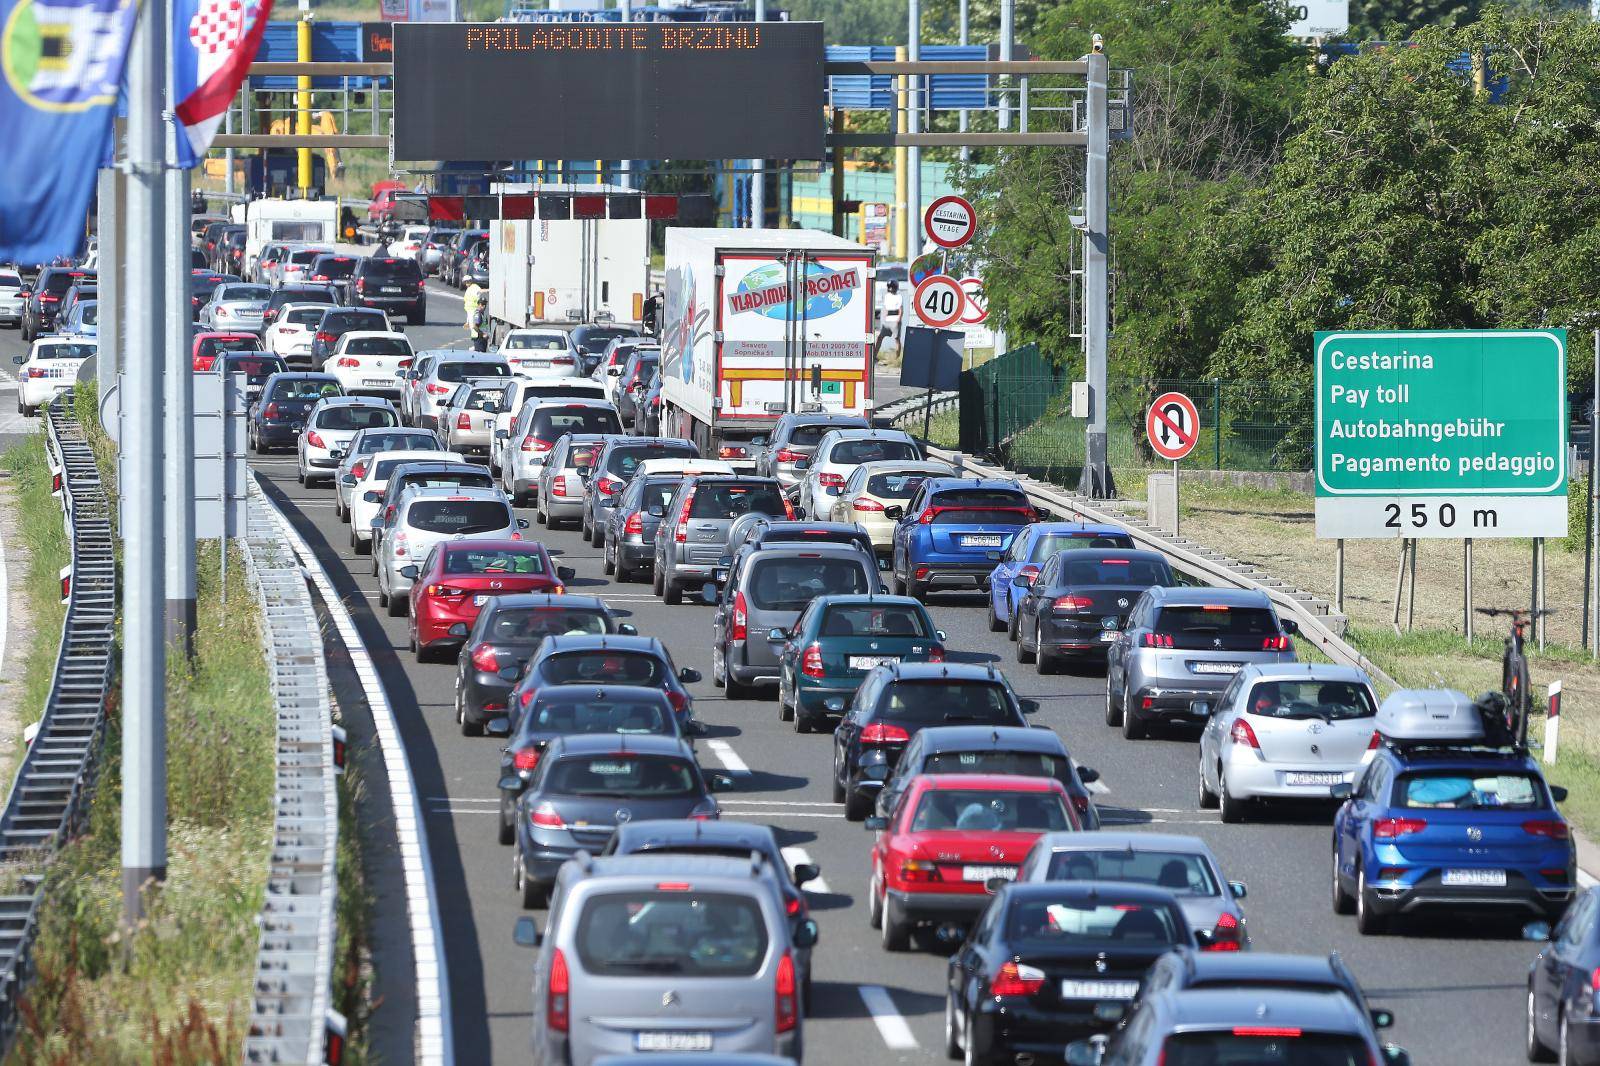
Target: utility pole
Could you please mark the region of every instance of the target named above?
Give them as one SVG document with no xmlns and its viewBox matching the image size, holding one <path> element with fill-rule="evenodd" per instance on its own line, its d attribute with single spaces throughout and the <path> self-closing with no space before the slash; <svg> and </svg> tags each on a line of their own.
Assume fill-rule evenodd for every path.
<svg viewBox="0 0 1600 1066">
<path fill-rule="evenodd" d="M 619 161 L 620 183 L 624 186 L 630 188 L 634 187 L 632 175 L 632 159 L 623 159 Z M 632 22 L 633 17 L 632 0 L 619 0 L 621 22 L 626 23 Z"/>
<path fill-rule="evenodd" d="M 1014 56 L 1013 45 L 1014 36 L 1015 0 L 1001 0 L 1000 15 L 1000 26 L 999 57 L 1001 62 L 1011 62 Z M 1006 130 L 1010 128 L 1011 109 L 1009 91 L 1002 91 L 1000 96 L 997 123 L 999 130 Z M 1001 85 L 1009 88 L 1010 80 L 1009 75 L 1002 75 L 999 80 Z"/>
<path fill-rule="evenodd" d="M 752 168 L 749 186 L 750 194 L 750 228 L 757 230 L 764 229 L 766 196 L 765 195 L 765 161 L 760 159 L 751 159 L 750 163 Z M 754 20 L 759 23 L 766 20 L 766 0 L 754 0 Z"/>
<path fill-rule="evenodd" d="M 1109 322 L 1108 251 L 1108 161 L 1109 139 L 1108 92 L 1109 63 L 1097 39 L 1094 51 L 1087 57 L 1087 132 L 1084 253 L 1083 260 L 1085 312 L 1084 347 L 1091 408 L 1086 433 L 1086 453 L 1078 491 L 1092 498 L 1111 498 L 1117 494 L 1107 460 L 1107 365 Z"/>
<path fill-rule="evenodd" d="M 97 347 L 96 366 L 99 394 L 102 404 L 117 380 L 125 336 L 122 314 L 124 274 L 122 270 L 125 176 L 114 165 L 99 170 L 97 195 L 99 264 L 97 273 L 98 301 L 101 312 L 97 329 L 101 350 Z M 119 120 L 113 125 L 113 160 L 117 154 L 116 146 L 122 142 L 123 123 Z"/>
<path fill-rule="evenodd" d="M 900 261 L 909 261 L 913 256 L 907 202 L 908 148 L 895 147 L 894 152 L 894 205 L 891 214 L 896 255 Z M 904 134 L 907 130 L 907 115 L 908 95 L 906 91 L 911 79 L 908 75 L 896 75 L 893 80 L 895 105 L 893 121 L 896 132 Z M 837 179 L 840 201 L 844 196 L 842 158 L 836 158 L 836 165 L 841 171 Z M 907 57 L 907 48 L 896 48 L 896 61 L 903 62 Z M 842 151 L 836 149 L 837 156 L 842 156 Z M 842 223 L 838 234 L 843 235 Z"/>
<path fill-rule="evenodd" d="M 124 484 L 120 488 L 125 584 L 123 632 L 122 785 L 121 852 L 124 923 L 132 928 L 144 918 L 146 887 L 164 881 L 166 874 L 165 671 L 162 436 L 165 275 L 163 172 L 166 154 L 163 90 L 167 75 L 166 34 L 170 17 L 169 0 L 144 0 L 133 36 L 127 75 L 128 123 L 127 150 L 128 188 L 126 224 L 126 320 L 123 410 Z"/>
<path fill-rule="evenodd" d="M 167 167 L 164 175 L 165 197 L 165 362 L 166 537 L 164 541 L 166 578 L 165 639 L 172 654 L 191 659 L 196 622 L 195 506 L 192 360 L 188 344 L 192 277 L 189 260 L 190 174 L 180 163 L 178 139 L 186 136 L 174 114 L 167 120 Z M 167 99 L 178 99 L 172 63 L 167 64 Z M 169 55 L 176 49 L 176 42 L 168 37 Z M 175 32 L 169 18 L 167 33 Z"/>
<path fill-rule="evenodd" d="M 959 0 L 959 44 L 963 46 L 970 45 L 970 0 Z M 963 108 L 959 112 L 959 130 L 964 133 L 968 131 L 969 114 L 968 110 Z M 960 150 L 960 158 L 963 164 L 970 162 L 970 146 L 963 145 Z"/>
<path fill-rule="evenodd" d="M 921 253 L 922 245 L 921 148 L 912 146 L 907 149 L 906 200 L 906 230 L 908 237 L 908 258 L 914 258 Z M 912 75 L 907 78 L 907 132 L 914 134 L 921 131 L 922 97 L 922 83 L 920 75 Z M 920 58 L 920 33 L 921 11 L 920 0 L 908 0 L 908 36 L 907 57 L 910 62 L 918 62 Z"/>
<path fill-rule="evenodd" d="M 296 111 L 296 134 L 303 137 L 311 134 L 311 100 L 312 78 L 306 74 L 297 78 Z M 311 16 L 308 0 L 301 0 L 301 16 L 297 26 L 297 61 L 303 63 L 311 62 L 313 57 Z M 313 182 L 312 151 L 308 146 L 297 149 L 298 183 L 301 198 L 309 198 Z"/>
</svg>

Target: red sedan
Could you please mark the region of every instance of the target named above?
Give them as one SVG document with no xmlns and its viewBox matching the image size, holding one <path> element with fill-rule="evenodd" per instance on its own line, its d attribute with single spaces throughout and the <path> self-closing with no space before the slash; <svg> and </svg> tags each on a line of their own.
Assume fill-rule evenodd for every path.
<svg viewBox="0 0 1600 1066">
<path fill-rule="evenodd" d="M 872 927 L 881 929 L 885 950 L 906 950 L 912 929 L 920 925 L 969 925 L 988 904 L 990 879 L 1012 879 L 1034 841 L 1041 833 L 1082 829 L 1081 821 L 1063 786 L 1053 779 L 1002 775 L 922 775 L 913 779 L 890 816 L 866 818 L 866 828 L 878 831 L 872 854 L 869 918 Z"/>
<path fill-rule="evenodd" d="M 431 551 L 410 588 L 410 645 L 420 663 L 437 649 L 458 647 L 470 631 L 482 604 L 492 595 L 515 593 L 564 593 L 563 582 L 573 575 L 569 568 L 554 566 L 544 546 L 536 542 L 517 540 L 466 540 L 442 543 Z"/>
<path fill-rule="evenodd" d="M 211 371 L 219 354 L 225 351 L 263 351 L 260 339 L 254 333 L 202 332 L 194 336 L 192 352 L 193 370 L 197 372 Z"/>
</svg>

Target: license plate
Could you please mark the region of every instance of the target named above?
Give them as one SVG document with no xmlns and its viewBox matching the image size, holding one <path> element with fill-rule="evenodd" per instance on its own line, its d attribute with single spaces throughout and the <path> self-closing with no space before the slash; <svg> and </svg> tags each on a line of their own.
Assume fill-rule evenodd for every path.
<svg viewBox="0 0 1600 1066">
<path fill-rule="evenodd" d="M 1003 878 L 1007 880 L 1014 880 L 1016 873 L 1016 867 L 1010 866 L 978 866 L 968 865 L 963 867 L 963 880 L 967 882 L 977 882 L 982 883 L 994 878 Z"/>
<path fill-rule="evenodd" d="M 1118 634 L 1116 630 L 1102 630 L 1099 637 L 1100 641 L 1104 643 L 1108 643 L 1115 642 Z"/>
<path fill-rule="evenodd" d="M 479 607 L 483 606 L 491 598 L 487 595 L 479 594 L 473 596 L 473 604 Z"/>
<path fill-rule="evenodd" d="M 1114 999 L 1124 1000 L 1133 998 L 1139 987 L 1139 981 L 1123 981 L 1063 980 L 1061 998 L 1078 1000 L 1089 999 L 1099 1000 Z"/>
<path fill-rule="evenodd" d="M 643 1052 L 704 1052 L 711 1051 L 713 1047 L 713 1038 L 710 1032 L 641 1032 L 636 1034 L 635 1045 L 637 1050 Z"/>
<path fill-rule="evenodd" d="M 365 378 L 361 380 L 363 384 L 369 386 L 388 386 L 394 383 L 392 378 Z"/>
<path fill-rule="evenodd" d="M 1507 884 L 1507 875 L 1504 870 L 1492 869 L 1448 869 L 1443 872 L 1442 883 L 1447 886 L 1503 887 Z"/>
<path fill-rule="evenodd" d="M 385 293 L 399 293 L 402 291 L 401 287 L 395 286 L 385 286 L 380 290 Z"/>
<path fill-rule="evenodd" d="M 961 545 L 965 547 L 981 547 L 986 548 L 1003 546 L 1004 538 L 998 535 L 963 535 L 959 539 Z"/>
<path fill-rule="evenodd" d="M 895 656 L 850 656 L 848 661 L 851 668 L 866 670 L 881 665 L 899 662 L 901 657 Z"/>
<path fill-rule="evenodd" d="M 1192 671 L 1198 674 L 1234 674 L 1240 671 L 1241 663 L 1213 662 L 1197 662 L 1192 664 Z"/>
<path fill-rule="evenodd" d="M 1344 779 L 1343 774 L 1328 772 L 1286 772 L 1285 777 L 1285 784 L 1292 786 L 1330 786 L 1341 783 Z"/>
</svg>

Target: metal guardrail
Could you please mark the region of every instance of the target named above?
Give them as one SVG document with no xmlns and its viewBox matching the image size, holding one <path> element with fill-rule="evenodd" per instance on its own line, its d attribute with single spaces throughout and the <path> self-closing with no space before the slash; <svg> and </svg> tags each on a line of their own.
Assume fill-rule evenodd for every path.
<svg viewBox="0 0 1600 1066">
<path fill-rule="evenodd" d="M 248 573 L 262 610 L 262 639 L 277 716 L 275 821 L 266 897 L 260 918 L 260 941 L 243 1062 L 249 1063 L 297 1063 L 314 1066 L 324 1061 L 335 925 L 338 806 L 329 681 L 319 623 L 306 577 L 278 519 L 251 478 L 243 545 Z"/>
<path fill-rule="evenodd" d="M 70 550 L 70 574 L 65 580 L 67 609 L 51 687 L 36 734 L 22 760 L 0 816 L 0 920 L 0 1048 L 9 1049 L 16 1030 L 21 992 L 32 975 L 32 957 L 45 872 L 58 847 L 83 827 L 104 723 L 104 712 L 114 670 L 115 566 L 108 501 L 92 451 L 72 414 L 70 392 L 48 405 L 45 424 L 52 476 L 58 484 Z"/>
</svg>

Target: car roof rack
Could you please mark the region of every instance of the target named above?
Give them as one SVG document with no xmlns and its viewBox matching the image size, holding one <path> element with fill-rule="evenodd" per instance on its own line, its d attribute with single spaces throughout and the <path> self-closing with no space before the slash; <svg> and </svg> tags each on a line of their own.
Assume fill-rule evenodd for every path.
<svg viewBox="0 0 1600 1066">
<path fill-rule="evenodd" d="M 1383 742 L 1387 747 L 1410 758 L 1436 758 L 1443 759 L 1479 756 L 1504 758 L 1531 755 L 1530 747 L 1525 744 L 1493 745 L 1481 742 L 1463 741 L 1454 743 L 1435 739 L 1419 741 L 1395 740 L 1384 736 Z"/>
</svg>

